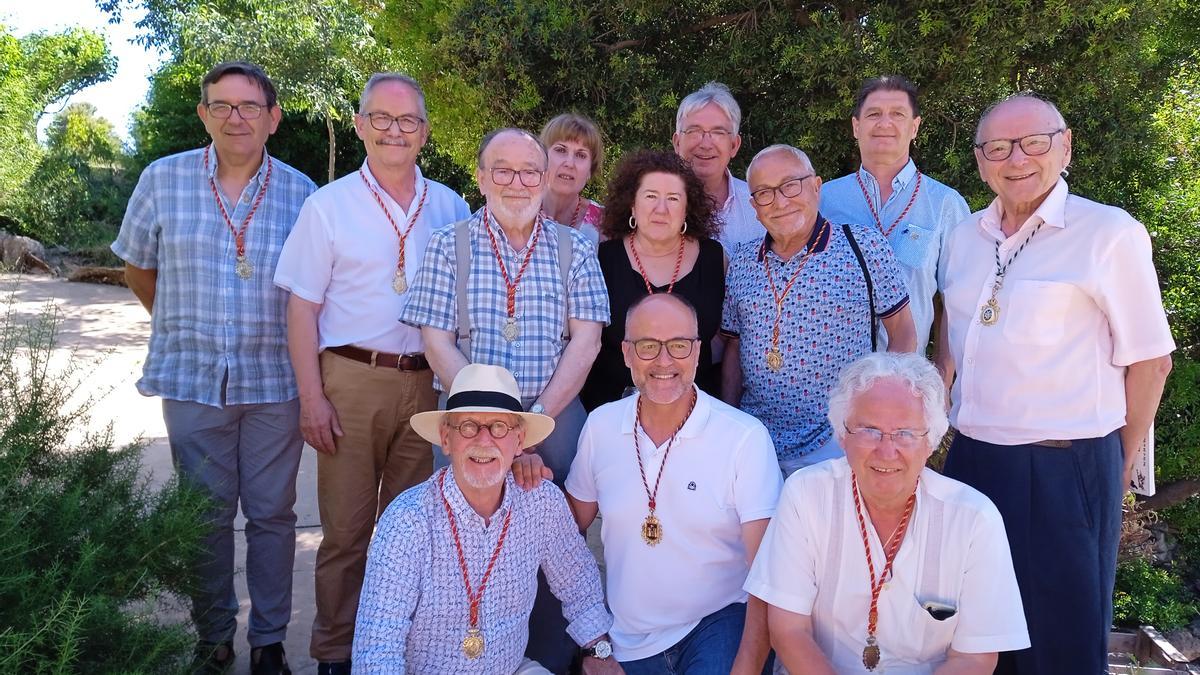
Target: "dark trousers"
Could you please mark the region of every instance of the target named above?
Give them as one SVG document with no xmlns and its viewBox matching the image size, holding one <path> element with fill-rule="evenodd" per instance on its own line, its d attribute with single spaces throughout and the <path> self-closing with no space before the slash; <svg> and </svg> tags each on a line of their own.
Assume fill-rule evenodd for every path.
<svg viewBox="0 0 1200 675">
<path fill-rule="evenodd" d="M 1121 518 L 1122 445 L 1117 431 L 1104 437 L 1072 441 L 1068 448 L 1033 445 L 999 446 L 958 435 L 951 446 L 943 473 L 977 488 L 995 503 L 1003 517 L 1030 635 L 1031 649 L 1002 653 L 995 673 L 1027 675 L 1096 675 L 1107 672 L 1107 643 L 1112 621 L 1112 600 Z"/>
</svg>

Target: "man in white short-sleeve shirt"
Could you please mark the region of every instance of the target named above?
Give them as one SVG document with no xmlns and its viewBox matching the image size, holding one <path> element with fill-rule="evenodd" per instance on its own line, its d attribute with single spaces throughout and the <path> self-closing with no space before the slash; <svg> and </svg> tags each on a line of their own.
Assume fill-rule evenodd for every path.
<svg viewBox="0 0 1200 675">
<path fill-rule="evenodd" d="M 997 196 L 991 204 L 951 230 L 944 246 L 938 276 L 946 310 L 938 352 L 948 385 L 953 380 L 951 421 L 959 431 L 949 451 L 944 473 L 987 494 L 1003 515 L 1029 625 L 1032 648 L 1001 658 L 1001 673 L 1040 674 L 1103 672 L 1106 666 L 1122 502 L 1138 452 L 1151 429 L 1175 348 L 1165 315 L 1145 227 L 1123 210 L 1071 194 L 1064 177 L 1072 156 L 1072 133 L 1054 104 L 1027 94 L 1000 101 L 982 116 L 976 134 L 975 155 L 980 175 Z M 1062 621 L 1061 607 L 1071 607 L 1071 621 Z"/>
<path fill-rule="evenodd" d="M 1029 640 L 1002 519 L 994 505 L 978 491 L 924 467 L 948 426 L 939 374 L 927 360 L 914 354 L 874 353 L 846 367 L 830 397 L 829 418 L 847 455 L 797 471 L 789 479 L 744 588 L 767 603 L 771 637 L 779 658 L 793 673 L 867 673 L 872 662 L 878 671 L 899 675 L 946 673 L 985 675 L 992 673 L 999 652 L 1027 647 Z M 872 624 L 869 611 L 874 598 L 878 619 Z M 886 542 L 899 541 L 890 554 Z"/>
<path fill-rule="evenodd" d="M 307 200 L 281 255 L 274 283 L 291 292 L 288 308 L 289 347 L 300 391 L 301 428 L 306 440 L 318 451 L 318 500 L 324 536 L 316 560 L 316 611 L 310 647 L 311 656 L 319 662 L 319 675 L 349 673 L 353 630 L 369 541 L 376 518 L 400 492 L 429 478 L 433 467 L 429 444 L 412 430 L 407 420 L 416 413 L 436 409 L 437 401 L 419 330 L 398 322 L 408 298 L 407 286 L 415 278 L 433 229 L 468 216 L 467 203 L 449 188 L 422 176 L 415 160 L 429 133 L 423 95 L 415 80 L 395 73 L 373 75 L 364 90 L 354 124 L 368 155 L 361 169 L 321 188 Z"/>
<path fill-rule="evenodd" d="M 588 417 L 565 488 L 581 530 L 601 514 L 609 605 L 616 619 L 611 634 L 615 656 L 627 674 L 699 672 L 691 668 L 704 665 L 704 672 L 760 673 L 768 653 L 764 606 L 754 599 L 748 608 L 742 584 L 774 508 L 782 481 L 770 436 L 760 421 L 700 391 L 693 383 L 700 351 L 694 309 L 677 295 L 655 294 L 642 299 L 629 310 L 623 352 L 639 394 L 599 407 Z"/>
</svg>

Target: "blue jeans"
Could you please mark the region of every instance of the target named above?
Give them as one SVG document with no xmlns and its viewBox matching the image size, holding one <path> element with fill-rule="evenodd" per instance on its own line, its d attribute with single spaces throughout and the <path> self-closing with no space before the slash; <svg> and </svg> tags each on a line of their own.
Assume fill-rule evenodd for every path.
<svg viewBox="0 0 1200 675">
<path fill-rule="evenodd" d="M 745 621 L 746 603 L 735 602 L 703 618 L 696 627 L 675 645 L 656 655 L 637 660 L 620 663 L 627 675 L 726 675 L 730 672 L 741 641 Z M 769 658 L 763 673 L 771 672 L 771 659 Z"/>
</svg>

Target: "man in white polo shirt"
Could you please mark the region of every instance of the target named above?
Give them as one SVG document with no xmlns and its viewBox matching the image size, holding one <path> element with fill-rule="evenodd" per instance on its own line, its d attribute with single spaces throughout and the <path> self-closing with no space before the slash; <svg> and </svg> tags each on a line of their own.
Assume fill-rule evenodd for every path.
<svg viewBox="0 0 1200 675">
<path fill-rule="evenodd" d="M 640 394 L 601 406 L 588 417 L 566 485 L 569 501 L 582 530 L 601 514 L 609 605 L 616 619 L 611 634 L 615 656 L 628 675 L 683 673 L 760 673 L 769 652 L 764 605 L 741 589 L 778 497 L 783 481 L 769 434 L 758 420 L 700 391 L 693 382 L 700 353 L 695 310 L 680 296 L 654 293 L 633 305 L 627 314 L 624 356 Z"/>
<path fill-rule="evenodd" d="M 415 158 L 429 135 L 423 95 L 415 80 L 395 73 L 375 74 L 366 84 L 354 122 L 368 156 L 361 169 L 321 188 L 307 200 L 281 255 L 274 283 L 292 292 L 288 305 L 288 346 L 300 389 L 301 429 L 306 441 L 318 451 L 318 499 L 323 535 L 316 562 L 316 612 L 309 649 L 321 675 L 349 674 L 353 631 L 369 541 L 377 517 L 399 493 L 432 475 L 431 446 L 408 425 L 411 415 L 436 408 L 437 396 L 432 387 L 433 374 L 424 355 L 420 331 L 398 321 L 433 229 L 468 216 L 466 202 L 445 185 L 423 178 Z"/>
<path fill-rule="evenodd" d="M 948 454 L 944 473 L 981 491 L 995 503 L 1004 519 L 1029 627 L 1031 649 L 1001 656 L 998 673 L 1045 674 L 1105 672 L 1122 502 L 1136 456 L 1155 416 L 1174 350 L 1151 257 L 1151 243 L 1146 229 L 1123 210 L 1071 194 L 1063 177 L 1071 158 L 1072 132 L 1052 103 L 1027 94 L 1004 100 L 984 113 L 977 130 L 975 154 L 980 174 L 998 198 L 949 232 L 938 273 L 946 311 L 939 354 L 953 356 L 939 364 L 953 385 L 951 421 L 959 431 Z"/>
</svg>

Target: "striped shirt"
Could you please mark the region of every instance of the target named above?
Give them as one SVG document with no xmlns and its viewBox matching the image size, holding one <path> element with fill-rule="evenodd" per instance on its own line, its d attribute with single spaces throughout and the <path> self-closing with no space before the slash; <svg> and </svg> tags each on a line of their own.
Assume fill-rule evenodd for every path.
<svg viewBox="0 0 1200 675">
<path fill-rule="evenodd" d="M 537 591 L 537 572 L 540 567 L 568 622 L 567 633 L 581 646 L 608 632 L 613 620 L 605 607 L 598 567 L 572 517 L 563 493 L 547 480 L 531 491 L 520 490 L 508 472 L 501 504 L 488 523 L 473 510 L 457 486 L 451 469 L 446 470 L 443 490 L 454 516 L 473 591 L 478 587 L 511 510 L 511 523 L 480 602 L 478 627 L 486 644 L 482 656 L 468 661 L 460 646 L 469 626 L 469 605 L 453 535 L 438 485 L 442 472 L 396 497 L 380 519 L 369 552 L 356 623 L 353 650 L 354 672 L 386 675 L 439 673 L 480 674 L 512 673 L 519 667 L 528 639 L 528 622 Z"/>
<path fill-rule="evenodd" d="M 479 210 L 467 221 L 471 254 L 468 294 L 470 324 L 470 353 L 463 355 L 472 363 L 502 366 L 512 372 L 518 383 L 522 398 L 537 398 L 552 378 L 566 344 L 562 338 L 567 307 L 573 320 L 607 323 L 609 319 L 609 297 L 593 245 L 582 232 L 571 230 L 573 255 L 565 294 L 558 261 L 558 228 L 547 219 L 527 268 L 516 290 L 515 317 L 520 332 L 513 342 L 506 341 L 501 333 L 506 321 L 506 285 Z M 410 325 L 455 332 L 458 328 L 456 277 L 455 224 L 434 231 L 401 321 Z M 514 250 L 499 227 L 493 224 L 495 239 L 510 278 L 517 276 L 528 249 Z M 436 378 L 434 388 L 444 389 Z"/>
<path fill-rule="evenodd" d="M 287 350 L 285 311 L 288 294 L 271 282 L 283 244 L 306 197 L 316 189 L 314 183 L 297 170 L 275 159 L 266 195 L 254 215 L 245 234 L 245 252 L 253 271 L 250 279 L 240 279 L 235 272 L 237 246 L 214 198 L 209 177 L 215 179 L 217 156 L 212 151 L 207 172 L 202 148 L 158 159 L 144 170 L 131 197 L 117 240 L 110 246 L 115 254 L 135 267 L 158 270 L 148 355 L 138 387 L 140 394 L 215 406 L 280 402 L 296 398 L 297 390 Z M 264 152 L 263 164 L 235 202 L 222 195 L 230 219 L 238 228 L 252 207 L 266 176 L 268 155 Z"/>
</svg>

